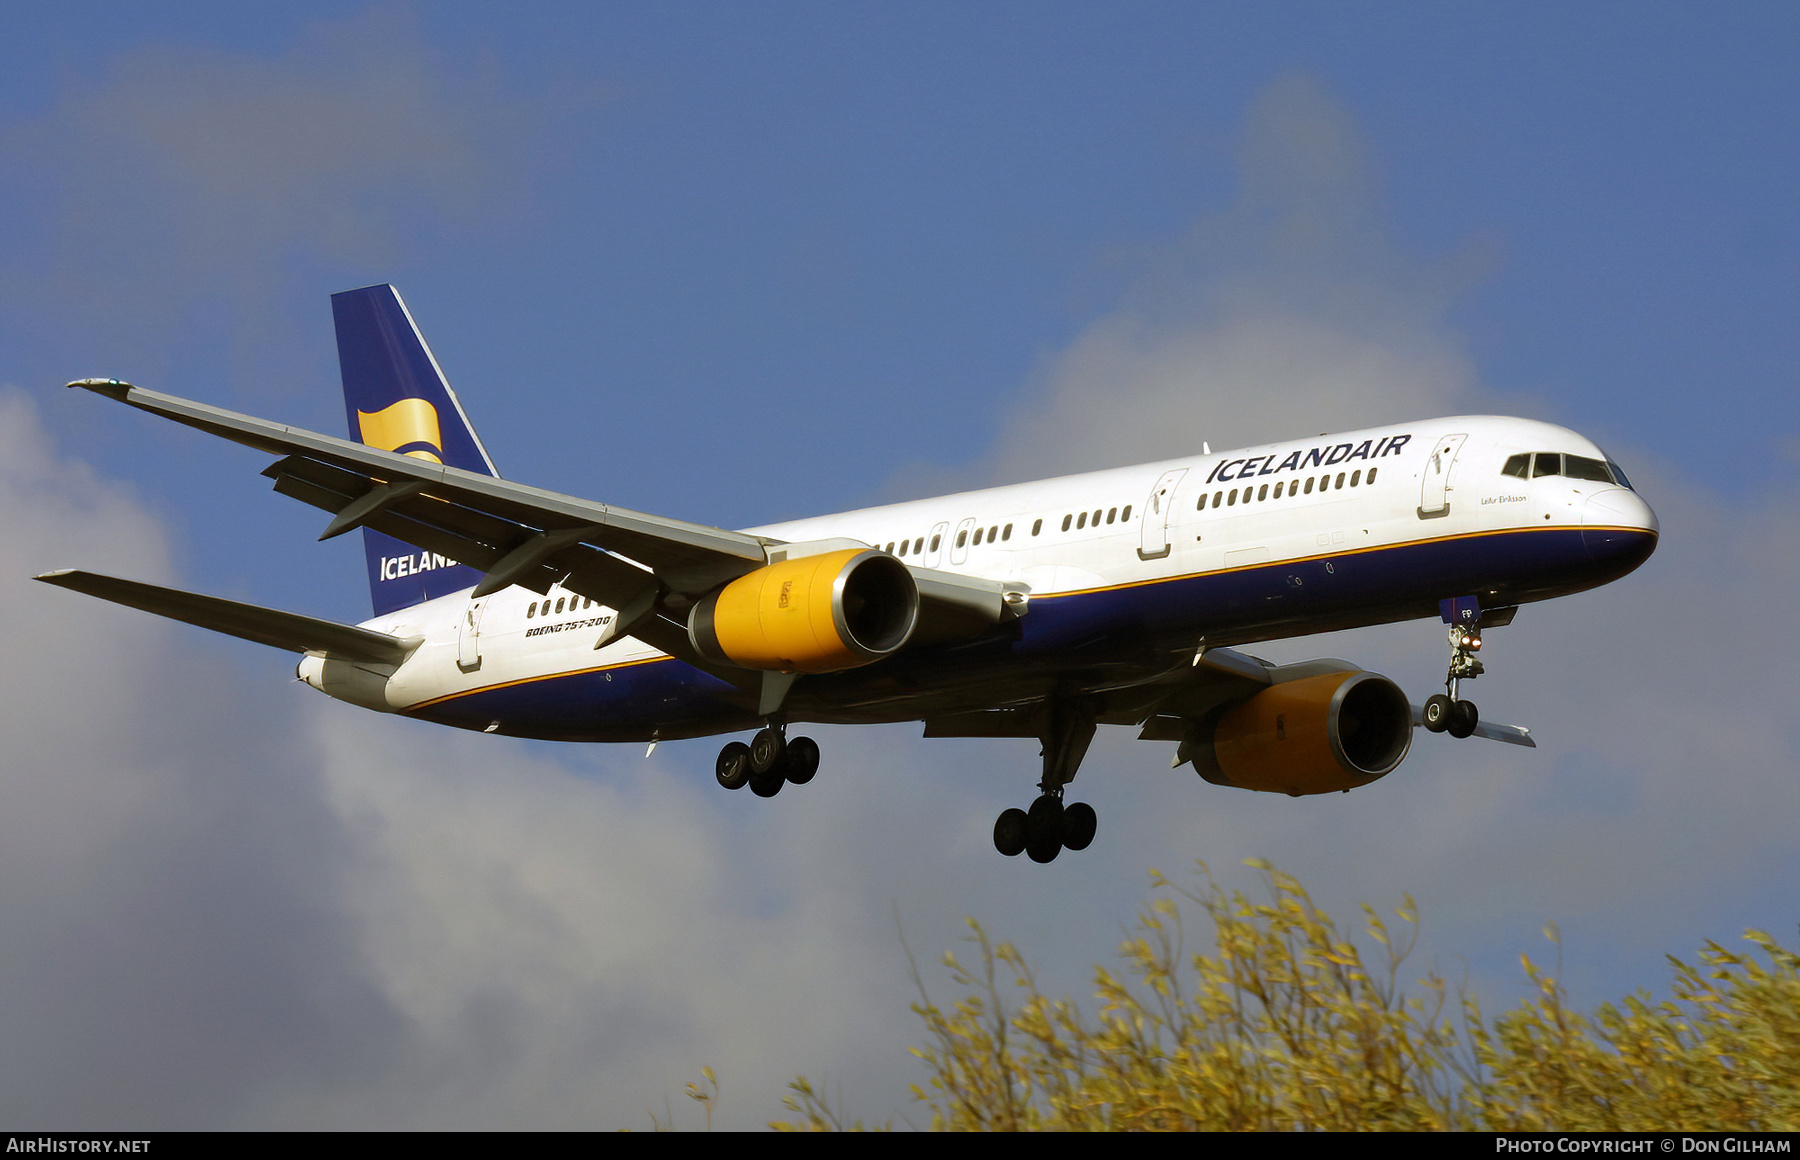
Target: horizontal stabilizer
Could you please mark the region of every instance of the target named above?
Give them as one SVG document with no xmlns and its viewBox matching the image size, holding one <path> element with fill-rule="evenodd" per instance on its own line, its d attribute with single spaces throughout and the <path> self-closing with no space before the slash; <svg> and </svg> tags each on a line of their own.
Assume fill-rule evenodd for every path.
<svg viewBox="0 0 1800 1160">
<path fill-rule="evenodd" d="M 354 661 L 399 665 L 423 641 L 420 637 L 406 638 L 288 612 L 77 570 L 59 570 L 36 576 L 38 580 L 126 606 L 254 642 L 297 652 L 315 652 Z"/>
<path fill-rule="evenodd" d="M 1473 736 L 1536 749 L 1536 744 L 1530 735 L 1530 729 L 1526 727 L 1479 721 L 1471 735 Z M 1423 726 L 1423 708 L 1418 705 L 1412 705 L 1413 725 Z"/>
</svg>

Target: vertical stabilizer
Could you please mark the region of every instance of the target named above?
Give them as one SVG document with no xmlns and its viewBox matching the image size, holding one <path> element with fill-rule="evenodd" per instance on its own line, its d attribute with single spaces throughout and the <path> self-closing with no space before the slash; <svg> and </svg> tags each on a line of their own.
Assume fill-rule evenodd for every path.
<svg viewBox="0 0 1800 1160">
<path fill-rule="evenodd" d="M 455 394 L 397 291 L 387 284 L 334 294 L 332 306 L 350 435 L 364 444 L 481 474 L 498 475 Z M 378 616 L 473 586 L 483 574 L 365 527 L 363 531 L 374 611 Z"/>
</svg>

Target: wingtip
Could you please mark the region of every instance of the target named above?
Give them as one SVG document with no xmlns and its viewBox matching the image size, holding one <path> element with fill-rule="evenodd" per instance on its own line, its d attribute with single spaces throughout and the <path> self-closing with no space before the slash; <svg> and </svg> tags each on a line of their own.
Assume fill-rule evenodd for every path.
<svg viewBox="0 0 1800 1160">
<path fill-rule="evenodd" d="M 135 386 L 131 383 L 112 378 L 85 378 L 71 381 L 65 385 L 69 388 L 81 388 L 96 392 L 122 401 Z"/>
</svg>

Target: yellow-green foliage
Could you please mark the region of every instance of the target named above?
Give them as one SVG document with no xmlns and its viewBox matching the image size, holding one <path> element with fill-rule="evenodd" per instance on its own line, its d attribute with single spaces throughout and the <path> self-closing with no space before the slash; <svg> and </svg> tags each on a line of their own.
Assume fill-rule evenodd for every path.
<svg viewBox="0 0 1800 1160">
<path fill-rule="evenodd" d="M 956 1130 L 1317 1129 L 1795 1130 L 1800 1124 L 1800 958 L 1757 930 L 1747 933 L 1762 959 L 1707 944 L 1694 967 L 1675 959 L 1672 999 L 1657 1004 L 1644 992 L 1586 1015 L 1571 1010 L 1556 978 L 1524 959 L 1536 993 L 1516 1009 L 1489 1022 L 1472 998 L 1455 998 L 1436 973 L 1420 980 L 1409 998 L 1397 980 L 1417 937 L 1417 916 L 1408 898 L 1396 933 L 1365 905 L 1366 931 L 1379 949 L 1368 960 L 1291 878 L 1261 864 L 1271 887 L 1267 904 L 1223 893 L 1201 866 L 1203 889 L 1191 892 L 1155 875 L 1160 896 L 1142 913 L 1138 935 L 1121 946 L 1124 974 L 1098 969 L 1095 1014 L 1040 992 L 1022 956 L 1009 944 L 994 945 L 973 921 L 974 966 L 945 958 L 962 998 L 945 1010 L 920 991 L 928 1045 L 915 1051 L 929 1075 L 912 1093 L 932 1109 L 934 1127 Z M 801 1079 L 788 1105 L 807 1119 L 783 1128 L 836 1126 L 834 1115 Z M 1211 953 L 1188 953 L 1183 944 L 1182 903 L 1203 912 L 1214 931 Z"/>
</svg>

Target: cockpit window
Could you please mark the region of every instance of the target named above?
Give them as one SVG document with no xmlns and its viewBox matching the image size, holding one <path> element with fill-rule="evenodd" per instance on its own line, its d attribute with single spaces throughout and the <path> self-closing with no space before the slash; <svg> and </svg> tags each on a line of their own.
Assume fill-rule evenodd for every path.
<svg viewBox="0 0 1800 1160">
<path fill-rule="evenodd" d="M 1530 463 L 1531 457 L 1529 453 L 1522 453 L 1509 457 L 1503 469 L 1503 475 L 1521 478 L 1528 478 L 1530 474 Z"/>
<path fill-rule="evenodd" d="M 1529 478 L 1558 475 L 1573 479 L 1616 484 L 1629 488 L 1630 484 L 1617 464 L 1608 459 L 1604 460 L 1571 454 L 1539 452 L 1534 456 L 1521 454 L 1509 457 L 1502 474 L 1526 478 L 1526 461 L 1531 461 Z"/>
<path fill-rule="evenodd" d="M 1564 456 L 1564 474 L 1570 478 L 1608 483 L 1612 483 L 1613 479 L 1605 463 L 1601 460 L 1570 454 Z"/>
</svg>

